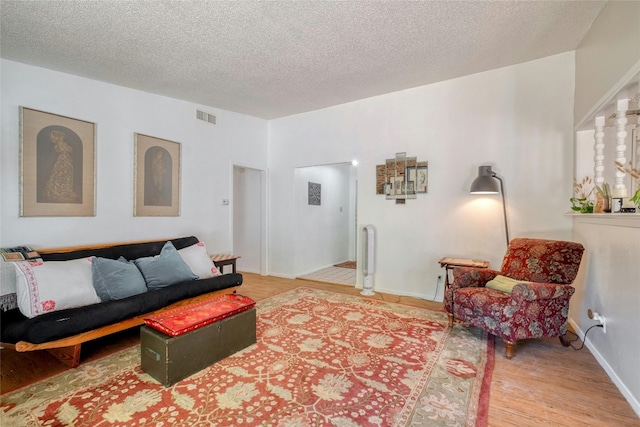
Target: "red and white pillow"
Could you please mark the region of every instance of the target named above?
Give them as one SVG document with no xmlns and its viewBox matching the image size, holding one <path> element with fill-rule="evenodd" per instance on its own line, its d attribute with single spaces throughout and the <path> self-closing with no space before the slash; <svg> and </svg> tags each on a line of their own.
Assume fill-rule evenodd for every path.
<svg viewBox="0 0 640 427">
<path fill-rule="evenodd" d="M 18 307 L 22 314 L 30 318 L 49 312 L 70 308 L 84 306 L 101 302 L 93 286 L 91 264 L 90 257 L 66 261 L 23 261 L 13 263 L 16 271 L 16 290 Z"/>
<path fill-rule="evenodd" d="M 195 274 L 201 279 L 209 278 L 221 275 L 220 272 L 212 261 L 203 242 L 199 242 L 191 246 L 178 250 L 178 252 L 194 274 Z"/>
</svg>

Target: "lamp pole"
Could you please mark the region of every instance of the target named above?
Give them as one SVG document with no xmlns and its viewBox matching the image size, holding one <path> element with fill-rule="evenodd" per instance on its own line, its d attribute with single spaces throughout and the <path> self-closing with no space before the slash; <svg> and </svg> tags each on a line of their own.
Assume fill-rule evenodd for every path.
<svg viewBox="0 0 640 427">
<path fill-rule="evenodd" d="M 506 203 L 505 198 L 505 194 L 504 190 L 503 181 L 496 173 L 492 171 L 492 177 L 497 179 L 500 183 L 501 194 L 502 200 L 503 213 L 504 219 L 505 231 L 507 247 L 508 247 L 510 239 L 509 240 L 509 235 L 507 221 Z"/>
</svg>

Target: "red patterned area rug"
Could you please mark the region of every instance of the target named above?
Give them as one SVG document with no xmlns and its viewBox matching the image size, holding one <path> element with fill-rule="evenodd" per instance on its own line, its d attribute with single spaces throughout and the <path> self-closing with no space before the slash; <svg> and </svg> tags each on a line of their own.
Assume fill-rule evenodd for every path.
<svg viewBox="0 0 640 427">
<path fill-rule="evenodd" d="M 493 341 L 476 328 L 447 327 L 446 314 L 377 300 L 305 288 L 299 288 L 258 303 L 258 343 L 168 388 L 162 386 L 140 369 L 139 345 L 2 396 L 0 408 L 0 425 L 7 426 L 293 426 L 486 426 L 493 359 Z"/>
</svg>

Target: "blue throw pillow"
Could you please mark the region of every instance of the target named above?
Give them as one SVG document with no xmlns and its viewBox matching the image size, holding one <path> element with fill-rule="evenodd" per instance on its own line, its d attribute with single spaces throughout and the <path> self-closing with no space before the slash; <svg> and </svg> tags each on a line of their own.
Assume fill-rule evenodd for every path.
<svg viewBox="0 0 640 427">
<path fill-rule="evenodd" d="M 101 301 L 107 301 L 120 299 L 146 292 L 147 290 L 145 281 L 139 270 L 134 264 L 127 261 L 121 256 L 118 260 L 96 257 L 92 257 L 91 265 L 93 286 Z"/>
<path fill-rule="evenodd" d="M 194 274 L 182 258 L 172 243 L 169 241 L 163 247 L 159 256 L 155 257 L 145 257 L 134 260 L 135 264 L 143 275 L 148 289 L 153 290 L 163 288 L 180 282 L 197 279 L 199 277 Z"/>
</svg>

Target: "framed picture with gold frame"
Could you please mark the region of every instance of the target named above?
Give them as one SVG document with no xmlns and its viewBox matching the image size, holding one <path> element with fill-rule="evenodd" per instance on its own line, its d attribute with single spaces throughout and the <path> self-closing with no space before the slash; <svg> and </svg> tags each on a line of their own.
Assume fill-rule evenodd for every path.
<svg viewBox="0 0 640 427">
<path fill-rule="evenodd" d="M 135 152 L 134 157 L 134 216 L 180 216 L 180 203 L 181 143 L 136 133 L 134 137 Z"/>
<path fill-rule="evenodd" d="M 95 166 L 96 124 L 89 122 L 20 106 L 20 216 L 26 217 L 39 216 L 95 216 Z"/>
</svg>

